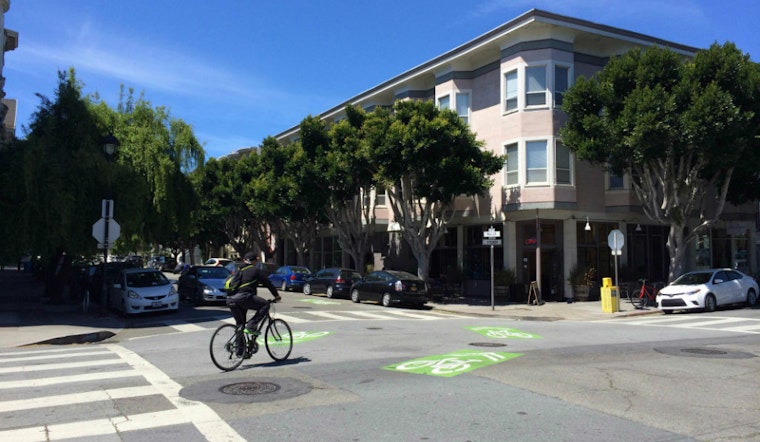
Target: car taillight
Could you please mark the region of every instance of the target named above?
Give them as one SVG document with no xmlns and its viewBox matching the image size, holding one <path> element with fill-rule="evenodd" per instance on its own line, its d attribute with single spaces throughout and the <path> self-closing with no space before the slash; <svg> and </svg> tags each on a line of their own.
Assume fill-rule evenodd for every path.
<svg viewBox="0 0 760 442">
<path fill-rule="evenodd" d="M 292 281 L 296 279 L 296 275 L 295 274 L 291 274 L 289 279 Z"/>
<path fill-rule="evenodd" d="M 342 277 L 338 276 L 336 280 L 336 283 L 344 283 L 345 281 Z"/>
<path fill-rule="evenodd" d="M 398 292 L 400 292 L 404 290 L 403 283 L 400 281 L 396 281 L 394 285 L 394 289 Z"/>
</svg>

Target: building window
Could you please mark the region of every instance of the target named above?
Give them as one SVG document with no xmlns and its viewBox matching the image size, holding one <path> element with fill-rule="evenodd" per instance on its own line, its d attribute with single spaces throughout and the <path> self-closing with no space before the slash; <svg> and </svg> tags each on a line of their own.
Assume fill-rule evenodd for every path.
<svg viewBox="0 0 760 442">
<path fill-rule="evenodd" d="M 546 75 L 546 66 L 533 66 L 525 68 L 526 75 L 526 79 L 525 83 L 526 87 L 526 107 L 546 105 L 547 86 Z"/>
<path fill-rule="evenodd" d="M 517 71 L 516 70 L 505 73 L 505 112 L 509 112 L 514 111 L 518 109 L 518 82 Z"/>
<path fill-rule="evenodd" d="M 547 183 L 547 142 L 543 140 L 541 141 L 530 141 L 526 143 L 526 161 L 527 167 L 526 184 L 543 183 Z"/>
<path fill-rule="evenodd" d="M 555 66 L 554 79 L 554 103 L 555 107 L 560 107 L 563 103 L 563 94 L 567 89 L 569 85 L 569 68 L 562 66 Z"/>
<path fill-rule="evenodd" d="M 608 173 L 609 179 L 609 189 L 623 189 L 624 187 L 624 181 L 622 176 L 618 175 L 611 171 Z"/>
<path fill-rule="evenodd" d="M 555 161 L 556 184 L 572 184 L 571 165 L 571 157 L 569 149 L 565 145 L 558 140 L 556 144 Z"/>
<path fill-rule="evenodd" d="M 449 95 L 445 95 L 438 98 L 438 105 L 439 109 L 443 110 L 451 108 L 450 103 L 450 97 Z"/>
<path fill-rule="evenodd" d="M 469 124 L 470 108 L 470 93 L 456 93 L 456 107 L 458 116 L 467 124 Z"/>
<path fill-rule="evenodd" d="M 518 144 L 514 143 L 506 146 L 506 152 L 507 156 L 506 165 L 506 185 L 519 185 L 519 167 Z"/>
<path fill-rule="evenodd" d="M 386 190 L 384 186 L 380 185 L 376 185 L 375 189 L 376 199 L 376 205 L 379 206 L 385 206 L 386 204 Z"/>
</svg>

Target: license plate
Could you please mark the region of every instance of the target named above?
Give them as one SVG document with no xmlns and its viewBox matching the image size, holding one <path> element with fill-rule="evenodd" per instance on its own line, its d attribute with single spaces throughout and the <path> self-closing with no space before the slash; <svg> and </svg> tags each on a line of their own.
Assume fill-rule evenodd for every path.
<svg viewBox="0 0 760 442">
<path fill-rule="evenodd" d="M 416 292 L 417 291 L 417 287 L 415 286 L 411 286 L 410 290 L 413 292 Z"/>
<path fill-rule="evenodd" d="M 157 308 L 162 307 L 163 303 L 159 301 L 155 301 L 151 303 L 153 308 Z"/>
</svg>

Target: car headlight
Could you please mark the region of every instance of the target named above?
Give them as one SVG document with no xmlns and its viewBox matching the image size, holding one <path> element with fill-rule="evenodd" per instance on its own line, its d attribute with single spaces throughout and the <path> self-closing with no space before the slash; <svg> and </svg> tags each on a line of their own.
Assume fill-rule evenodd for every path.
<svg viewBox="0 0 760 442">
<path fill-rule="evenodd" d="M 131 290 L 130 289 L 127 293 L 127 297 L 131 299 L 142 299 L 140 295 L 135 292 Z"/>
<path fill-rule="evenodd" d="M 211 295 L 219 293 L 219 290 L 215 288 L 206 286 L 203 290 L 203 293 L 207 295 Z"/>
</svg>

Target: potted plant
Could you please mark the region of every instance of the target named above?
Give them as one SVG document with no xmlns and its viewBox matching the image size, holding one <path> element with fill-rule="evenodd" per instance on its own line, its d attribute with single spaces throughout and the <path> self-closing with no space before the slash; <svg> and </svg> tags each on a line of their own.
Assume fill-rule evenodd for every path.
<svg viewBox="0 0 760 442">
<path fill-rule="evenodd" d="M 574 299 L 580 301 L 588 301 L 591 288 L 594 284 L 596 280 L 596 269 L 593 267 L 584 268 L 577 265 L 572 266 L 569 273 L 568 280 L 572 288 Z"/>
<path fill-rule="evenodd" d="M 513 269 L 509 268 L 495 271 L 493 276 L 494 292 L 494 296 L 499 299 L 506 302 L 510 300 L 510 292 L 509 287 L 516 282 L 516 275 Z"/>
</svg>

